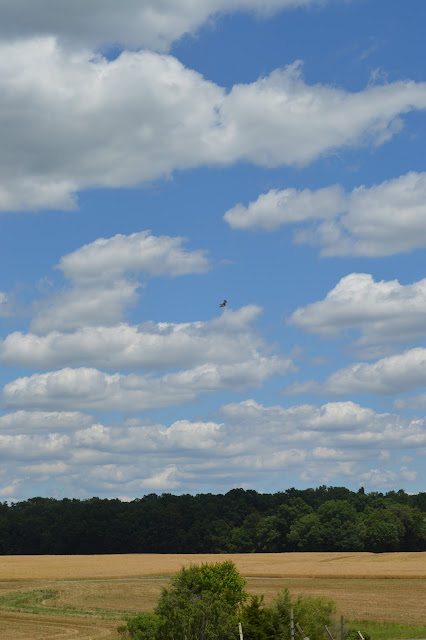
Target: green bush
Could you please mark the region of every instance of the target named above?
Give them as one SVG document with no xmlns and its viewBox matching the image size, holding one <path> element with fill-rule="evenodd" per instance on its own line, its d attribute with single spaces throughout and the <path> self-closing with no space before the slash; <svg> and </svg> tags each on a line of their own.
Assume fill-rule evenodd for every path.
<svg viewBox="0 0 426 640">
<path fill-rule="evenodd" d="M 244 640 L 287 640 L 290 636 L 290 611 L 293 607 L 295 623 L 299 623 L 310 640 L 327 640 L 325 625 L 329 626 L 335 611 L 335 605 L 333 601 L 323 597 L 299 596 L 293 600 L 287 588 L 282 591 L 269 608 L 264 603 L 263 596 L 252 596 L 248 599 L 245 589 L 245 580 L 238 573 L 233 562 L 207 564 L 181 569 L 172 580 L 170 588 L 162 590 L 161 596 L 153 614 L 141 614 L 129 620 L 124 635 L 134 640 L 238 640 L 238 622 L 242 624 Z"/>
<path fill-rule="evenodd" d="M 244 587 L 245 581 L 238 573 L 233 562 L 227 562 L 182 568 L 171 581 L 170 588 L 162 590 L 161 596 L 153 614 L 142 614 L 129 620 L 126 631 L 132 640 L 230 640 L 238 638 L 238 612 L 241 604 L 247 597 Z"/>
</svg>

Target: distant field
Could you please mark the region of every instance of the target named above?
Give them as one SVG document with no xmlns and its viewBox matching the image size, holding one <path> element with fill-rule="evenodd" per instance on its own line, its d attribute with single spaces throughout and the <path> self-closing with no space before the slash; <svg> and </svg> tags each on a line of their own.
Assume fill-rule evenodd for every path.
<svg viewBox="0 0 426 640">
<path fill-rule="evenodd" d="M 2 580 L 30 580 L 35 579 L 50 580 L 80 578 L 103 578 L 165 576 L 172 575 L 184 565 L 231 560 L 235 563 L 240 573 L 245 576 L 261 577 L 354 578 L 426 578 L 426 553 L 386 553 L 382 554 L 362 553 L 320 553 L 260 554 L 131 554 L 76 556 L 0 556 L 0 575 Z"/>
<path fill-rule="evenodd" d="M 149 611 L 154 607 L 163 586 L 167 586 L 169 577 L 183 566 L 233 559 L 241 574 L 248 578 L 247 586 L 250 593 L 265 594 L 265 602 L 270 602 L 281 588 L 288 587 L 293 594 L 299 593 L 331 597 L 337 603 L 338 613 L 349 619 L 420 624 L 426 625 L 426 553 L 371 554 L 367 553 L 299 553 L 293 554 L 185 555 L 114 555 L 92 556 L 18 556 L 0 557 L 0 639 L 6 640 L 58 640 L 69 636 L 78 640 L 117 640 L 116 628 L 127 616 L 139 611 Z"/>
</svg>

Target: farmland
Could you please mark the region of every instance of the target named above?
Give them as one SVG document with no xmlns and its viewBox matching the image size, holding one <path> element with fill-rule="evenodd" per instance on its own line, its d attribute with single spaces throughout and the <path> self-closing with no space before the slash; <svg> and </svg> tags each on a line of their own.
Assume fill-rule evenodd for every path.
<svg viewBox="0 0 426 640">
<path fill-rule="evenodd" d="M 135 612 L 152 610 L 163 586 L 167 586 L 169 577 L 185 565 L 233 559 L 240 573 L 247 578 L 248 592 L 255 594 L 265 594 L 265 601 L 270 602 L 279 590 L 286 586 L 295 594 L 326 595 L 336 601 L 339 613 L 349 619 L 420 624 L 426 624 L 424 605 L 426 598 L 426 553 L 371 554 L 367 553 L 296 553 L 290 554 L 182 555 L 150 554 L 77 556 L 0 556 L 0 637 L 4 640 L 53 640 L 70 637 L 82 640 L 107 638 L 113 640 L 119 637 L 116 631 L 118 625 Z"/>
</svg>

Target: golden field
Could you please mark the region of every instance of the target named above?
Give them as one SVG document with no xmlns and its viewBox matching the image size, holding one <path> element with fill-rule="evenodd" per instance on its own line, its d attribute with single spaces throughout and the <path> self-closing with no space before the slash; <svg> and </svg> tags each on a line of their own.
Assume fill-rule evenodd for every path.
<svg viewBox="0 0 426 640">
<path fill-rule="evenodd" d="M 364 552 L 357 553 L 319 552 L 318 553 L 224 554 L 133 554 L 77 556 L 0 556 L 0 575 L 2 580 L 59 580 L 83 578 L 109 578 L 169 576 L 175 573 L 183 566 L 205 562 L 215 562 L 232 560 L 241 574 L 245 576 L 279 578 L 297 577 L 316 578 L 426 578 L 426 552 L 376 554 Z"/>
<path fill-rule="evenodd" d="M 0 556 L 0 639 L 6 640 L 57 640 L 71 637 L 77 640 L 102 639 L 115 640 L 119 637 L 115 629 L 130 614 L 153 609 L 163 586 L 167 586 L 169 577 L 183 566 L 205 562 L 234 561 L 240 573 L 247 578 L 247 588 L 250 593 L 265 594 L 265 601 L 269 602 L 285 586 L 293 593 L 330 596 L 337 603 L 338 613 L 349 619 L 379 620 L 426 625 L 426 553 L 371 554 L 367 553 L 295 553 L 291 554 L 174 555 L 143 554 L 84 556 Z"/>
</svg>

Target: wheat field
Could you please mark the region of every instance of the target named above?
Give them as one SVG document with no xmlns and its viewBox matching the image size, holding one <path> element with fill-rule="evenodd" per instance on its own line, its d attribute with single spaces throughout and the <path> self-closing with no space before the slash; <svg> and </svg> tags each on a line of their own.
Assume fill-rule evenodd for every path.
<svg viewBox="0 0 426 640">
<path fill-rule="evenodd" d="M 426 552 L 410 552 L 376 554 L 365 552 L 356 553 L 344 552 L 320 552 L 316 553 L 305 553 L 227 554 L 129 554 L 77 556 L 0 556 L 0 575 L 2 580 L 58 580 L 84 578 L 109 578 L 171 576 L 183 566 L 205 562 L 217 562 L 232 559 L 241 575 L 254 577 L 301 578 L 426 578 Z"/>
<path fill-rule="evenodd" d="M 322 595 L 332 598 L 336 602 L 339 614 L 348 619 L 376 620 L 405 623 L 426 624 L 426 553 L 371 554 L 367 553 L 295 553 L 291 554 L 171 555 L 144 554 L 81 556 L 12 556 L 0 557 L 0 639 L 5 640 L 58 640 L 70 638 L 77 640 L 118 640 L 117 626 L 135 612 L 153 610 L 163 587 L 168 585 L 169 577 L 182 567 L 200 563 L 232 560 L 241 574 L 247 578 L 247 590 L 253 594 L 264 594 L 267 604 L 286 586 L 293 594 Z"/>
</svg>

